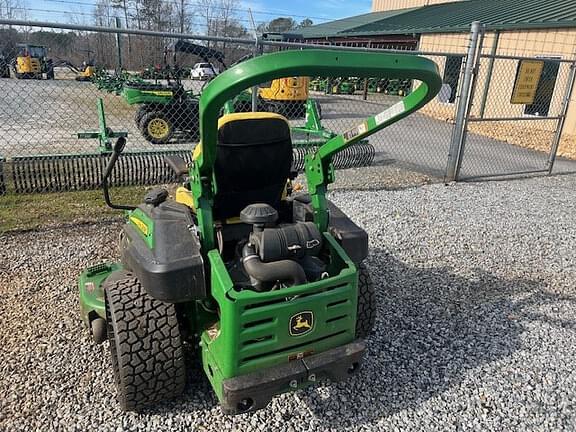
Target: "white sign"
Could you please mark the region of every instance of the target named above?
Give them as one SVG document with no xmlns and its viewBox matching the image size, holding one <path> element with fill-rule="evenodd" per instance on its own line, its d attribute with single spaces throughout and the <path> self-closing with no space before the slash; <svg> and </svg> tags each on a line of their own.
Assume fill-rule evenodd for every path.
<svg viewBox="0 0 576 432">
<path fill-rule="evenodd" d="M 375 116 L 376 125 L 379 125 L 390 120 L 391 119 L 400 115 L 405 112 L 405 105 L 403 100 L 402 100 L 384 111 Z"/>
</svg>

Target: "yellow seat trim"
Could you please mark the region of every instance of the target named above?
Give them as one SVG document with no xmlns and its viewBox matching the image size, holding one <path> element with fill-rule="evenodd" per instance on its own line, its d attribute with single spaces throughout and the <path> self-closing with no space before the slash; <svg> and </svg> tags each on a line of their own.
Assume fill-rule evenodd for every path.
<svg viewBox="0 0 576 432">
<path fill-rule="evenodd" d="M 183 186 L 182 186 L 177 188 L 175 200 L 179 203 L 185 205 L 190 208 L 194 215 L 196 211 L 194 204 L 192 192 Z M 225 224 L 228 225 L 238 224 L 242 223 L 239 217 L 232 217 L 234 218 L 229 218 L 225 220 Z M 216 224 L 221 224 L 221 221 L 215 221 Z"/>
<path fill-rule="evenodd" d="M 218 130 L 226 124 L 231 122 L 238 121 L 260 119 L 280 119 L 289 124 L 288 120 L 283 116 L 279 114 L 275 113 L 265 112 L 249 112 L 245 113 L 237 113 L 227 114 L 219 118 L 218 123 Z M 193 150 L 192 160 L 197 160 L 202 153 L 202 143 L 201 140 Z"/>
<path fill-rule="evenodd" d="M 177 188 L 176 192 L 176 196 L 175 198 L 176 202 L 180 203 L 187 206 L 191 209 L 194 214 L 195 212 L 195 207 L 192 192 L 186 188 L 182 186 L 181 186 Z"/>
<path fill-rule="evenodd" d="M 283 116 L 279 114 L 275 113 L 265 112 L 243 112 L 241 113 L 235 113 L 227 114 L 219 118 L 218 123 L 218 129 L 219 129 L 228 123 L 236 121 L 250 120 L 265 119 L 279 119 L 285 121 L 288 125 L 288 120 Z"/>
</svg>

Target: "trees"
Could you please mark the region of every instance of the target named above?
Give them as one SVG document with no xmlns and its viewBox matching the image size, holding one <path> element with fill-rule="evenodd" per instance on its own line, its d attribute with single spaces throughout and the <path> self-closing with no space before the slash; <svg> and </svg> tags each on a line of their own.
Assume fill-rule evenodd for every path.
<svg viewBox="0 0 576 432">
<path fill-rule="evenodd" d="M 308 18 L 306 18 L 299 23 L 298 23 L 293 19 L 289 17 L 279 17 L 274 19 L 267 23 L 263 23 L 258 26 L 258 31 L 262 33 L 284 33 L 289 32 L 296 29 L 308 27 L 312 26 L 314 24 L 312 20 Z"/>
<path fill-rule="evenodd" d="M 179 33 L 188 33 L 192 31 L 192 20 L 195 15 L 195 12 L 190 12 L 188 7 L 189 3 L 184 0 L 179 0 L 174 2 L 174 13 L 177 21 L 178 29 Z"/>
<path fill-rule="evenodd" d="M 295 29 L 297 25 L 296 21 L 291 18 L 282 17 L 278 17 L 270 21 L 267 26 L 267 31 L 273 33 L 283 33 Z"/>
<path fill-rule="evenodd" d="M 246 27 L 250 21 L 247 12 L 240 7 L 237 0 L 94 0 L 93 13 L 90 23 L 104 27 L 115 27 L 117 17 L 125 28 L 158 31 L 168 33 L 195 33 L 217 37 L 248 38 L 253 32 Z M 86 51 L 94 52 L 94 58 L 99 66 L 110 68 L 117 66 L 116 34 L 76 31 L 68 33 L 65 40 L 45 34 L 38 34 L 35 42 L 49 46 L 52 56 L 60 56 L 75 63 L 86 59 Z M 166 47 L 176 41 L 174 37 L 158 37 L 135 35 L 120 35 L 122 49 L 122 63 L 127 69 L 138 70 L 153 65 L 161 64 Z M 261 33 L 283 33 L 313 25 L 313 21 L 307 18 L 298 22 L 290 17 L 277 17 L 270 21 L 259 25 L 257 31 Z M 232 43 L 228 41 L 207 41 L 200 43 L 223 52 L 229 64 L 253 50 L 253 45 Z M 0 0 L 0 18 L 18 19 L 26 16 L 24 0 Z M 11 39 L 0 40 L 0 48 L 4 51 L 12 51 L 15 44 L 21 42 L 32 41 L 31 37 L 36 31 L 32 28 L 26 30 L 21 28 L 11 34 Z M 78 10 L 76 17 L 73 9 L 68 12 L 70 22 L 80 25 L 88 23 L 82 17 L 87 15 L 84 9 Z M 198 59 L 191 56 L 182 58 L 182 66 L 192 64 Z"/>
<path fill-rule="evenodd" d="M 0 18 L 9 19 L 14 19 L 23 18 L 25 14 L 25 5 L 22 0 L 0 0 Z"/>
<path fill-rule="evenodd" d="M 125 22 L 127 26 L 130 21 L 129 19 L 128 2 L 127 0 L 111 0 L 111 4 L 112 8 L 116 9 L 121 10 L 123 17 L 124 15 Z M 131 53 L 132 51 L 131 35 L 128 35 L 128 52 Z"/>
</svg>

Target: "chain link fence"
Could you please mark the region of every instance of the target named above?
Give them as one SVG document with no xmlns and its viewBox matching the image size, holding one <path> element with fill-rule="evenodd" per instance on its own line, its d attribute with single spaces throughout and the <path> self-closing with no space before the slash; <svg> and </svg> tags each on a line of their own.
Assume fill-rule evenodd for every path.
<svg viewBox="0 0 576 432">
<path fill-rule="evenodd" d="M 566 112 L 566 96 L 574 84 L 572 61 L 550 58 L 543 61 L 545 83 L 531 106 L 511 106 L 509 98 L 521 59 L 494 53 L 480 31 L 471 39 L 464 35 L 442 43 L 422 43 L 374 44 L 369 41 L 338 42 L 308 41 L 211 37 L 69 25 L 58 28 L 26 26 L 0 27 L 1 42 L 0 71 L 1 100 L 0 109 L 0 191 L 35 192 L 97 188 L 113 137 L 128 134 L 128 148 L 112 184 L 157 184 L 175 180 L 161 157 L 177 154 L 189 159 L 199 139 L 199 97 L 207 84 L 222 71 L 253 56 L 288 49 L 297 50 L 321 46 L 335 50 L 360 50 L 404 54 L 411 51 L 437 62 L 445 84 L 437 98 L 420 111 L 400 121 L 338 155 L 334 162 L 337 169 L 348 169 L 336 178 L 354 188 L 370 187 L 369 180 L 390 166 L 426 173 L 442 180 L 453 163 L 454 175 L 447 180 L 547 170 L 551 167 Z M 344 132 L 397 103 L 418 84 L 409 80 L 317 76 L 293 77 L 268 82 L 239 94 L 225 105 L 223 112 L 270 111 L 288 117 L 293 133 L 295 168 L 302 169 L 304 156 L 334 135 Z M 539 123 L 538 133 L 524 127 L 524 123 Z M 69 45 L 54 41 L 68 37 Z"/>
</svg>

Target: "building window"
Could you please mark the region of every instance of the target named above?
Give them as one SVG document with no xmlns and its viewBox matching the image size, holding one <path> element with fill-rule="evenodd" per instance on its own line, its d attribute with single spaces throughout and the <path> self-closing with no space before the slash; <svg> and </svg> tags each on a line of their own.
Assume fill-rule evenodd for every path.
<svg viewBox="0 0 576 432">
<path fill-rule="evenodd" d="M 455 103 L 456 99 L 463 60 L 463 56 L 448 56 L 446 60 L 443 80 L 446 90 L 446 96 L 445 101 L 448 103 Z"/>
<path fill-rule="evenodd" d="M 539 83 L 536 92 L 533 104 L 525 106 L 524 113 L 527 115 L 547 117 L 549 114 L 550 107 L 554 92 L 560 63 L 552 61 L 544 61 L 544 65 Z"/>
</svg>

